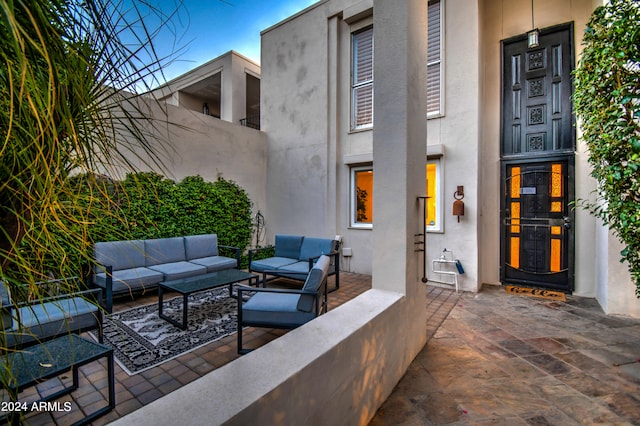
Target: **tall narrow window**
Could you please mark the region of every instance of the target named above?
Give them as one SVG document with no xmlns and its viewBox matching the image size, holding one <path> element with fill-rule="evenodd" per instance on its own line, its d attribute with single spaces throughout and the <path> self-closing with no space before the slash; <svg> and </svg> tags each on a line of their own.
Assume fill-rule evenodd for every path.
<svg viewBox="0 0 640 426">
<path fill-rule="evenodd" d="M 442 36 L 442 9 L 440 0 L 429 1 L 428 12 L 428 32 L 427 73 L 427 117 L 442 115 L 443 111 L 442 104 L 442 43 L 444 39 Z"/>
<path fill-rule="evenodd" d="M 351 172 L 351 227 L 371 228 L 373 223 L 373 188 L 374 178 L 372 166 L 354 167 Z"/>
<path fill-rule="evenodd" d="M 426 231 L 439 232 L 443 231 L 442 222 L 442 217 L 441 172 L 440 159 L 434 159 L 432 160 L 428 160 L 426 167 L 427 208 Z"/>
<path fill-rule="evenodd" d="M 373 27 L 369 27 L 365 29 L 352 34 L 352 125 L 352 129 L 359 129 L 373 126 Z"/>
</svg>

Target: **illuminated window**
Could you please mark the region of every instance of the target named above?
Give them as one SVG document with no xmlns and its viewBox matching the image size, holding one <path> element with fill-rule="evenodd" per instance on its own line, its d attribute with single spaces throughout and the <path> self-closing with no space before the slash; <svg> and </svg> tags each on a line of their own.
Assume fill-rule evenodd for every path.
<svg viewBox="0 0 640 426">
<path fill-rule="evenodd" d="M 352 121 L 351 125 L 352 129 L 370 128 L 373 124 L 373 27 L 369 27 L 365 29 L 352 34 Z"/>
<path fill-rule="evenodd" d="M 427 208 L 426 231 L 439 232 L 443 231 L 442 220 L 441 172 L 440 159 L 435 159 L 433 160 L 428 160 L 426 167 L 426 176 L 427 200 L 426 199 Z"/>
<path fill-rule="evenodd" d="M 373 188 L 374 178 L 372 166 L 356 167 L 351 169 L 351 227 L 372 228 L 373 220 Z"/>
<path fill-rule="evenodd" d="M 427 116 L 431 117 L 443 115 L 442 89 L 443 85 L 443 43 L 444 39 L 443 34 L 443 29 L 441 23 L 444 22 L 443 17 L 443 6 L 441 0 L 429 1 L 428 12 L 428 29 L 427 74 Z"/>
</svg>

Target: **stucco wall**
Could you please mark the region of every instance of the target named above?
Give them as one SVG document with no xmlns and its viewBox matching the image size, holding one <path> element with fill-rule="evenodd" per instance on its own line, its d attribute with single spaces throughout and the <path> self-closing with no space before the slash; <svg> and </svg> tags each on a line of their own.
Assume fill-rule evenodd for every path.
<svg viewBox="0 0 640 426">
<path fill-rule="evenodd" d="M 136 155 L 130 155 L 129 159 L 136 168 L 143 171 L 155 171 L 177 181 L 187 176 L 200 175 L 207 181 L 214 181 L 221 177 L 236 182 L 247 192 L 253 204 L 254 212 L 265 210 L 266 164 L 266 137 L 263 132 L 237 125 L 179 107 L 168 105 L 161 106 L 150 101 L 147 105 L 154 120 L 154 128 L 149 130 L 155 137 L 151 138 L 152 149 L 162 164 L 156 165 L 150 162 L 148 157 L 139 148 Z M 120 178 L 129 169 L 122 167 L 107 172 Z"/>
<path fill-rule="evenodd" d="M 445 31 L 444 58 L 444 113 L 442 117 L 427 120 L 427 144 L 432 145 L 440 144 L 444 146 L 444 155 L 441 159 L 443 186 L 442 197 L 443 209 L 442 216 L 444 224 L 443 233 L 428 233 L 427 255 L 428 269 L 431 270 L 431 259 L 439 258 L 444 249 L 453 251 L 453 256 L 461 261 L 465 271 L 459 278 L 460 288 L 469 291 L 478 291 L 479 232 L 480 212 L 479 204 L 482 199 L 482 193 L 479 176 L 480 124 L 480 61 L 479 54 L 480 38 L 478 18 L 478 1 L 458 0 L 448 0 L 443 2 Z M 464 196 L 465 213 L 458 224 L 457 217 L 452 215 L 453 195 L 458 185 L 464 186 Z M 447 278 L 428 272 L 429 279 L 445 279 Z"/>
<path fill-rule="evenodd" d="M 262 32 L 261 69 L 262 82 L 261 95 L 262 128 L 268 136 L 267 192 L 268 208 L 265 218 L 267 226 L 267 243 L 272 243 L 274 234 L 287 233 L 331 237 L 340 231 L 336 225 L 336 216 L 342 213 L 336 211 L 336 189 L 335 139 L 330 138 L 328 122 L 330 118 L 328 82 L 327 74 L 329 55 L 328 51 L 330 2 L 320 2 L 290 20 Z"/>
</svg>

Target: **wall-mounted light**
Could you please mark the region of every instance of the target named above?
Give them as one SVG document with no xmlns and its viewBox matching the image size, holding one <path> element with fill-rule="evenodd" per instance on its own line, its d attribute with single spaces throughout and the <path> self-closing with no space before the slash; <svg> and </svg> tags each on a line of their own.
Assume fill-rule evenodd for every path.
<svg viewBox="0 0 640 426">
<path fill-rule="evenodd" d="M 203 114 L 208 115 L 209 115 L 209 108 L 207 103 L 206 102 L 203 104 L 203 108 L 202 110 Z"/>
<path fill-rule="evenodd" d="M 527 33 L 528 44 L 528 48 L 534 48 L 539 46 L 539 30 L 535 27 L 534 10 L 534 0 L 531 0 L 531 10 L 532 24 L 531 26 L 533 29 Z"/>
</svg>

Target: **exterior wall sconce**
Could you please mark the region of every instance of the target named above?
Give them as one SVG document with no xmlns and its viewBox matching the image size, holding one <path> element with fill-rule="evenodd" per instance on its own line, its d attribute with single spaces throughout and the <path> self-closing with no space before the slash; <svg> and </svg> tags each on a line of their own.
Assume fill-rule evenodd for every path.
<svg viewBox="0 0 640 426">
<path fill-rule="evenodd" d="M 455 200 L 453 204 L 453 215 L 457 216 L 458 222 L 460 222 L 460 216 L 464 216 L 464 203 L 462 200 L 464 197 L 464 186 L 457 186 L 457 190 L 453 195 Z"/>
<path fill-rule="evenodd" d="M 532 30 L 527 33 L 528 44 L 528 48 L 534 48 L 539 46 L 539 31 L 537 28 Z"/>
<path fill-rule="evenodd" d="M 203 114 L 208 115 L 209 115 L 209 108 L 207 103 L 206 102 L 203 104 L 203 108 L 202 110 Z"/>
</svg>

